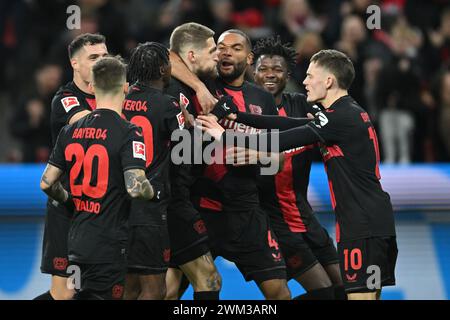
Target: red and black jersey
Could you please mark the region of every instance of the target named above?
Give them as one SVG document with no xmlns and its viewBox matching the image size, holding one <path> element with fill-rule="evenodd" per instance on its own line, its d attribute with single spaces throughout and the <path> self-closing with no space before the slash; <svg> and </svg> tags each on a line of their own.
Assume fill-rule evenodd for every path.
<svg viewBox="0 0 450 320">
<path fill-rule="evenodd" d="M 134 124 L 142 128 L 143 136 L 147 151 L 146 162 L 146 174 L 151 183 L 162 193 L 161 197 L 165 197 L 170 193 L 169 174 L 171 134 L 175 130 L 184 128 L 184 118 L 178 103 L 173 97 L 166 95 L 160 90 L 141 83 L 137 83 L 130 87 L 123 106 L 123 113 L 124 117 Z M 139 220 L 146 221 L 149 215 L 137 216 L 142 214 L 132 212 L 132 217 L 133 223 L 139 223 Z"/>
<path fill-rule="evenodd" d="M 129 202 L 124 180 L 124 171 L 131 169 L 145 169 L 146 152 L 141 129 L 120 117 L 116 112 L 106 109 L 98 109 L 71 125 L 67 125 L 62 129 L 50 158 L 49 163 L 63 170 L 68 178 L 70 186 L 69 190 L 73 197 L 75 209 L 69 235 L 68 247 L 70 260 L 82 263 L 107 263 L 112 262 L 119 256 L 127 237 L 127 223 L 129 208 Z"/>
<path fill-rule="evenodd" d="M 260 173 L 260 169 L 257 165 L 253 165 L 234 167 L 231 165 L 214 164 L 209 166 L 205 170 L 205 176 L 218 183 L 222 191 L 223 197 L 222 210 L 226 212 L 248 212 L 259 206 L 259 197 L 258 193 L 257 180 Z M 225 95 L 229 95 L 233 97 L 233 101 L 241 112 L 263 115 L 278 115 L 274 99 L 272 95 L 258 86 L 247 81 L 244 82 L 242 86 L 236 87 L 227 84 L 218 78 L 212 86 L 211 84 L 209 90 L 219 98 Z M 231 129 L 237 132 L 250 133 L 257 133 L 259 130 L 241 123 L 224 118 L 219 123 L 226 129 Z"/>
<path fill-rule="evenodd" d="M 209 179 L 203 177 L 204 164 L 200 163 L 193 164 L 195 159 L 190 159 L 191 163 L 172 164 L 170 171 L 170 178 L 172 195 L 171 202 L 169 206 L 170 210 L 181 210 L 184 212 L 195 212 L 196 214 L 200 203 L 210 202 L 215 203 L 220 203 L 221 197 L 219 188 Z M 176 79 L 172 78 L 169 85 L 165 90 L 166 93 L 178 99 L 179 103 L 184 105 L 190 114 L 196 116 L 201 112 L 201 107 L 196 96 L 195 91 L 183 83 Z M 203 150 L 194 150 L 194 136 L 193 129 L 190 127 L 189 131 L 191 139 L 191 157 L 197 152 L 201 154 Z"/>
<path fill-rule="evenodd" d="M 318 122 L 308 124 L 320 139 L 320 149 L 328 176 L 332 205 L 337 217 L 336 234 L 337 242 L 377 236 L 395 236 L 395 228 L 393 210 L 388 193 L 384 192 L 380 183 L 379 158 L 379 147 L 376 132 L 366 111 L 359 106 L 355 100 L 349 96 L 343 96 L 321 113 L 326 116 Z"/>
<path fill-rule="evenodd" d="M 81 111 L 87 110 L 90 111 L 95 110 L 96 106 L 95 96 L 84 92 L 76 86 L 74 82 L 70 82 L 58 89 L 52 101 L 51 110 L 51 123 L 52 145 L 54 145 L 57 137 L 62 127 L 69 123 L 72 116 Z"/>
<path fill-rule="evenodd" d="M 261 205 L 269 215 L 273 224 L 279 223 L 287 225 L 290 231 L 295 232 L 307 232 L 310 217 L 313 213 L 310 205 L 307 200 L 307 193 L 314 145 L 309 145 L 299 147 L 285 151 L 284 154 L 285 159 L 283 168 L 280 172 L 273 176 L 265 175 L 260 177 L 260 181 L 259 185 Z M 306 97 L 302 94 L 292 93 L 283 93 L 281 104 L 277 106 L 279 116 L 287 117 L 302 118 L 307 117 L 307 113 L 313 113 L 312 109 L 306 101 Z"/>
<path fill-rule="evenodd" d="M 328 177 L 332 204 L 336 214 L 337 222 L 336 234 L 337 240 L 345 241 L 372 237 L 395 236 L 395 226 L 392 206 L 389 195 L 383 191 L 380 181 L 378 139 L 369 116 L 349 95 L 337 99 L 329 108 L 317 113 L 318 119 L 308 124 L 297 127 L 286 128 L 287 118 L 278 117 L 271 120 L 271 128 L 284 127 L 285 131 L 260 135 L 261 139 L 267 140 L 270 151 L 272 139 L 278 139 L 279 144 L 277 149 L 282 151 L 319 142 L 321 151 Z M 226 135 L 226 139 L 235 139 L 235 136 Z"/>
</svg>

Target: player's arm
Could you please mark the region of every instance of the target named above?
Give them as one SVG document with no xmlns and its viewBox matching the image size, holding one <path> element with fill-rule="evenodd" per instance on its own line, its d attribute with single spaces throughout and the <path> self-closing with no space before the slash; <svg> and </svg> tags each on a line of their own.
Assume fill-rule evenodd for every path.
<svg viewBox="0 0 450 320">
<path fill-rule="evenodd" d="M 62 176 L 63 171 L 57 167 L 51 164 L 47 164 L 43 174 L 40 182 L 40 186 L 41 190 L 47 194 L 51 198 L 61 203 L 65 203 L 69 199 L 70 195 L 63 187 L 58 179 Z"/>
<path fill-rule="evenodd" d="M 315 119 L 310 113 L 307 118 L 302 118 L 284 117 L 276 115 L 261 115 L 244 112 L 239 112 L 238 108 L 231 99 L 223 100 L 221 99 L 215 106 L 211 113 L 219 119 L 225 117 L 238 122 L 255 128 L 266 129 L 273 129 L 286 130 L 301 126 L 306 124 Z"/>
<path fill-rule="evenodd" d="M 237 141 L 245 141 L 245 147 L 255 150 L 269 152 L 282 152 L 293 148 L 307 145 L 319 142 L 324 142 L 324 139 L 316 129 L 314 129 L 314 125 L 309 124 L 284 131 L 255 134 L 247 134 L 228 130 L 226 132 L 212 117 L 204 116 L 200 116 L 196 119 L 202 129 L 216 139 L 229 146 L 235 146 Z M 250 139 L 257 139 L 257 143 L 249 143 Z"/>
<path fill-rule="evenodd" d="M 125 171 L 124 174 L 126 189 L 131 198 L 136 199 L 149 200 L 153 199 L 154 195 L 154 190 L 147 178 L 143 169 L 131 169 Z"/>
<path fill-rule="evenodd" d="M 301 126 L 305 125 L 315 118 L 301 118 L 285 117 L 273 115 L 260 115 L 248 113 L 240 112 L 236 116 L 236 121 L 255 128 L 268 129 L 272 129 L 287 130 Z"/>
<path fill-rule="evenodd" d="M 74 123 L 85 116 L 91 113 L 92 112 L 88 110 L 84 110 L 76 113 L 71 116 L 68 121 L 68 124 L 72 124 Z"/>
<path fill-rule="evenodd" d="M 205 85 L 196 75 L 191 72 L 176 52 L 170 51 L 170 59 L 172 67 L 172 76 L 185 84 L 193 89 L 196 93 L 197 98 L 202 108 L 204 114 L 208 114 L 213 108 L 216 103 L 217 103 L 217 99 L 211 94 Z"/>
</svg>

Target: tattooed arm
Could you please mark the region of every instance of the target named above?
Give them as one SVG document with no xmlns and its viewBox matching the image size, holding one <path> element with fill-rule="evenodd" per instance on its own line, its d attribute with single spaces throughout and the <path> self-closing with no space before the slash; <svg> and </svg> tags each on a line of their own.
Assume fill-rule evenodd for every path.
<svg viewBox="0 0 450 320">
<path fill-rule="evenodd" d="M 63 172 L 63 171 L 55 166 L 48 164 L 43 173 L 40 184 L 41 189 L 50 197 L 60 203 L 65 203 L 69 198 L 69 194 L 63 187 L 59 181 L 58 181 Z"/>
<path fill-rule="evenodd" d="M 131 198 L 136 199 L 151 200 L 154 196 L 154 192 L 153 188 L 147 178 L 146 179 L 145 171 L 141 169 L 131 169 L 124 172 L 125 183 L 127 191 Z"/>
</svg>

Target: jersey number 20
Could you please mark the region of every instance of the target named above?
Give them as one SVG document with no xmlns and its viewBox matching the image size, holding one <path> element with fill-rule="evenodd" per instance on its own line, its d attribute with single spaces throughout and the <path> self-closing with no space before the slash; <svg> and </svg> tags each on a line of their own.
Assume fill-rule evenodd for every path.
<svg viewBox="0 0 450 320">
<path fill-rule="evenodd" d="M 67 146 L 65 150 L 65 157 L 66 161 L 72 161 L 75 156 L 75 162 L 70 171 L 70 186 L 72 195 L 80 198 L 83 194 L 91 198 L 100 198 L 104 196 L 107 190 L 109 173 L 109 157 L 106 149 L 103 145 L 97 144 L 92 145 L 85 151 L 81 144 L 77 143 L 72 143 Z M 97 165 L 96 184 L 92 186 L 91 182 L 93 174 L 93 162 L 96 157 L 97 159 Z M 83 170 L 83 178 L 81 184 L 75 184 L 81 172 Z"/>
</svg>

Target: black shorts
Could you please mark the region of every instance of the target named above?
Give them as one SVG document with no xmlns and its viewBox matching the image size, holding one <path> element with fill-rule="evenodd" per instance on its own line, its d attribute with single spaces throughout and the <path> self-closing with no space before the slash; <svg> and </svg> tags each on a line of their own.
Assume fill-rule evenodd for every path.
<svg viewBox="0 0 450 320">
<path fill-rule="evenodd" d="M 166 273 L 170 259 L 170 248 L 167 227 L 164 223 L 164 225 L 154 225 L 130 226 L 128 245 L 128 273 L 143 275 L 148 275 Z"/>
<path fill-rule="evenodd" d="M 286 263 L 288 280 L 300 276 L 318 263 L 324 266 L 339 263 L 336 247 L 334 245 L 333 241 L 326 230 L 320 224 L 315 215 L 311 215 L 306 232 L 293 232 L 285 222 L 278 219 L 271 219 L 271 227 L 278 239 L 280 247 Z"/>
<path fill-rule="evenodd" d="M 226 228 L 224 227 L 227 223 L 226 220 L 226 216 L 223 212 L 210 210 L 202 208 L 199 211 L 200 216 L 204 221 L 207 229 L 208 235 L 208 241 L 207 241 L 210 251 L 214 257 L 219 255 L 218 252 L 222 246 L 224 240 L 226 236 Z"/>
<path fill-rule="evenodd" d="M 74 297 L 75 300 L 95 299 L 102 300 L 120 300 L 123 296 L 126 271 L 126 259 L 125 253 L 113 263 L 89 264 L 83 263 L 79 263 L 71 261 L 71 264 L 79 266 L 81 273 L 81 288 L 76 293 Z"/>
<path fill-rule="evenodd" d="M 225 246 L 219 249 L 215 254 L 219 255 L 228 260 L 234 262 L 246 281 L 255 281 L 258 285 L 264 281 L 276 279 L 286 279 L 286 267 L 276 236 L 270 229 L 265 229 L 260 248 L 247 251 L 241 251 L 229 250 L 230 246 Z"/>
<path fill-rule="evenodd" d="M 349 241 L 341 241 L 338 245 L 338 253 L 340 261 L 340 266 L 345 288 L 348 293 L 355 292 L 361 293 L 366 292 L 373 292 L 384 286 L 391 286 L 395 285 L 395 269 L 398 251 L 396 241 L 396 237 L 373 237 Z"/>
<path fill-rule="evenodd" d="M 194 260 L 210 251 L 208 243 L 208 235 L 206 226 L 204 221 L 200 216 L 198 212 L 194 210 L 185 208 L 178 208 L 174 206 L 169 206 L 167 217 L 167 222 L 170 242 L 171 256 L 170 267 L 176 267 L 178 266 Z"/>
<path fill-rule="evenodd" d="M 41 272 L 43 273 L 65 277 L 69 276 L 66 271 L 69 264 L 68 261 L 68 235 L 70 227 L 71 215 L 64 206 L 60 205 L 49 199 L 47 202 L 47 210 L 45 218 L 45 223 L 43 241 L 41 265 Z"/>
</svg>

